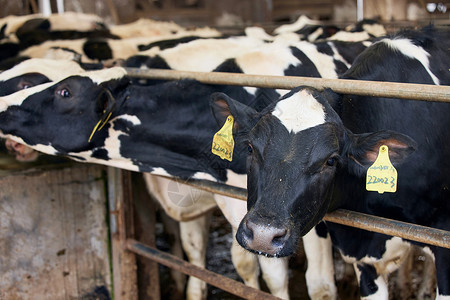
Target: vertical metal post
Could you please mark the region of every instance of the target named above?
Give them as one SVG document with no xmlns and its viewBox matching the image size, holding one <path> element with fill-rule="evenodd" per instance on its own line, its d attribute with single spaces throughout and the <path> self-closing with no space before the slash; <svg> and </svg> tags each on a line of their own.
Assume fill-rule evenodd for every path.
<svg viewBox="0 0 450 300">
<path fill-rule="evenodd" d="M 134 254 L 127 250 L 125 245 L 126 239 L 134 236 L 131 185 L 131 172 L 109 167 L 107 170 L 108 180 L 108 193 L 110 212 L 111 243 L 112 253 L 113 275 L 113 282 L 114 298 L 124 300 L 137 300 L 138 298 L 136 258 Z"/>
<path fill-rule="evenodd" d="M 363 20 L 364 16 L 364 7 L 363 2 L 365 1 L 361 0 L 357 0 L 357 21 L 359 21 Z"/>
<path fill-rule="evenodd" d="M 51 7 L 50 0 L 39 0 L 39 3 L 40 13 L 45 16 L 49 16 L 52 12 Z"/>
<path fill-rule="evenodd" d="M 57 10 L 59 14 L 60 14 L 64 13 L 64 0 L 56 0 Z"/>
</svg>

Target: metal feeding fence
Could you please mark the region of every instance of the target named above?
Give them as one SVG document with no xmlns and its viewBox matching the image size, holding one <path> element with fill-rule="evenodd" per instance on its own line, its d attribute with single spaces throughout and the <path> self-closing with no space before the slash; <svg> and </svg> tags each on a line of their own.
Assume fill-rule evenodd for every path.
<svg viewBox="0 0 450 300">
<path fill-rule="evenodd" d="M 241 283 L 186 262 L 176 257 L 159 250 L 153 246 L 144 244 L 135 240 L 133 226 L 130 177 L 123 173 L 119 176 L 122 171 L 116 170 L 111 174 L 113 179 L 109 187 L 111 218 L 111 227 L 113 248 L 119 249 L 115 255 L 113 250 L 113 264 L 120 270 L 120 274 L 114 278 L 115 295 L 121 295 L 123 299 L 137 299 L 136 285 L 124 286 L 122 279 L 128 276 L 135 276 L 135 268 L 126 267 L 126 261 L 131 259 L 135 253 L 188 275 L 197 277 L 210 284 L 230 293 L 246 299 L 279 299 L 269 294 L 249 287 Z M 150 69 L 126 68 L 129 76 L 149 79 L 170 80 L 193 79 L 206 84 L 221 84 L 267 88 L 290 89 L 303 85 L 310 86 L 320 90 L 330 88 L 339 93 L 370 96 L 428 101 L 450 102 L 450 86 L 443 86 L 416 84 L 315 78 L 287 76 L 266 76 L 213 72 L 214 73 Z M 442 230 L 369 215 L 340 209 L 331 213 L 327 213 L 323 220 L 398 237 L 410 240 L 446 248 L 450 248 L 450 232 Z M 209 181 L 191 179 L 185 180 L 170 178 L 184 184 L 215 193 L 243 200 L 247 199 L 247 190 Z M 159 293 L 156 287 L 153 299 L 159 299 Z M 118 182 L 123 183 L 123 188 L 118 190 Z"/>
</svg>

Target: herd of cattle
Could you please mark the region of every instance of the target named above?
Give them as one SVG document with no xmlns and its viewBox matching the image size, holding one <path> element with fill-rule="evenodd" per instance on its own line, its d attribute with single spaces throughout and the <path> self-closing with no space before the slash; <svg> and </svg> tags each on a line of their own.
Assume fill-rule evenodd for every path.
<svg viewBox="0 0 450 300">
<path fill-rule="evenodd" d="M 22 160 L 35 157 L 35 150 L 52 155 L 62 155 L 78 161 L 107 165 L 143 173 L 149 190 L 169 215 L 180 223 L 182 244 L 191 262 L 204 267 L 209 211 L 217 205 L 231 225 L 236 238 L 231 249 L 233 264 L 246 284 L 258 288 L 259 267 L 271 292 L 280 298 L 289 299 L 287 257 L 296 252 L 298 240 L 303 237 L 308 263 L 306 275 L 309 296 L 313 299 L 337 299 L 331 245 L 339 249 L 345 260 L 353 264 L 358 278 L 361 297 L 367 299 L 388 299 L 387 276 L 399 267 L 410 250 L 411 242 L 394 237 L 321 221 L 326 212 L 341 208 L 442 229 L 450 231 L 450 177 L 450 106 L 444 103 L 412 101 L 338 94 L 330 90 L 318 91 L 304 85 L 291 91 L 224 85 L 206 85 L 193 80 L 163 81 L 129 78 L 123 67 L 152 68 L 212 72 L 227 72 L 264 75 L 283 75 L 450 85 L 450 32 L 430 26 L 417 30 L 404 30 L 389 37 L 377 22 L 364 21 L 346 29 L 323 25 L 302 16 L 297 22 L 277 28 L 272 35 L 257 27 L 246 28 L 241 35 L 226 36 L 211 28 L 187 29 L 171 23 L 142 20 L 126 25 L 107 26 L 96 16 L 68 13 L 47 17 L 38 16 L 8 17 L 0 21 L 0 134 Z M 231 198 L 198 191 L 192 205 L 177 205 L 168 194 L 170 180 L 153 175 L 207 179 L 249 189 L 247 203 Z M 365 191 L 365 172 L 375 161 L 381 144 L 388 146 L 390 159 L 399 172 L 397 193 L 378 193 Z M 437 299 L 450 299 L 450 250 L 422 244 L 432 256 L 437 266 Z M 235 119 L 232 128 L 235 143 L 232 161 L 223 160 L 211 153 L 212 138 L 231 115 Z M 190 277 L 186 293 L 188 299 L 201 299 L 206 297 L 206 284 Z"/>
</svg>

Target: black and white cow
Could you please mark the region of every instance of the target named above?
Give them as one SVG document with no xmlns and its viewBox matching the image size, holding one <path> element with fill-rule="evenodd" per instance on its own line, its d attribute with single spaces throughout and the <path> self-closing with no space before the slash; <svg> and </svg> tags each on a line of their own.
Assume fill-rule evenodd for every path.
<svg viewBox="0 0 450 300">
<path fill-rule="evenodd" d="M 409 101 L 348 95 L 340 96 L 330 91 L 319 92 L 309 87 L 299 87 L 260 113 L 222 94 L 214 94 L 212 101 L 213 110 L 220 126 L 228 115 L 233 115 L 236 121 L 235 126 L 238 147 L 248 146 L 247 170 L 248 174 L 248 211 L 237 232 L 237 240 L 246 249 L 256 253 L 279 257 L 295 253 L 297 240 L 321 220 L 327 211 L 342 208 L 442 229 L 450 230 L 449 207 L 450 137 L 450 105 L 446 103 Z M 390 38 L 381 39 L 361 54 L 343 78 L 352 79 L 450 85 L 449 33 L 427 27 L 420 31 L 404 31 Z M 331 223 L 327 224 L 334 245 L 338 247 L 346 260 L 353 263 L 359 279 L 361 298 L 388 299 L 387 276 L 399 266 L 409 250 L 410 242 L 398 238 Z M 396 193 L 367 192 L 365 186 L 365 173 L 375 160 L 381 145 L 388 145 L 390 159 L 398 171 L 398 185 Z M 437 271 L 438 299 L 450 299 L 450 249 L 421 245 L 430 250 L 435 259 Z"/>
<path fill-rule="evenodd" d="M 0 73 L 0 96 L 5 96 L 26 88 L 52 81 L 58 81 L 71 75 L 84 72 L 84 69 L 77 63 L 73 61 L 62 60 L 40 59 L 39 58 L 27 60 L 17 65 L 13 68 Z"/>
<path fill-rule="evenodd" d="M 112 100 L 120 96 L 112 96 L 88 78 L 99 78 L 102 73 L 110 82 L 113 69 L 90 73 L 81 74 L 56 84 L 44 84 L 3 98 L 4 101 L 17 101 L 12 99 L 30 98 L 4 112 L 5 119 L 0 122 L 7 127 L 8 113 L 17 114 L 14 119 L 19 123 L 11 124 L 10 131 L 2 131 L 6 136 L 31 146 L 46 153 L 67 155 L 80 160 L 105 164 L 128 169 L 143 171 L 150 171 L 182 177 L 195 177 L 196 172 L 204 171 L 209 179 L 226 180 L 228 168 L 235 173 L 243 173 L 245 169 L 245 161 L 236 156 L 231 166 L 210 154 L 210 139 L 216 129 L 215 122 L 209 112 L 208 98 L 210 93 L 217 91 L 225 92 L 232 90 L 236 97 L 244 99 L 254 107 L 260 109 L 279 96 L 275 91 L 236 87 L 209 86 L 189 81 L 174 82 L 148 87 L 128 86 L 129 100 Z M 217 71 L 278 74 L 283 76 L 285 68 L 290 75 L 302 71 L 303 75 L 318 76 L 337 76 L 332 58 L 327 58 L 331 65 L 327 71 L 323 64 L 314 68 L 314 62 L 308 59 L 309 54 L 314 53 L 320 56 L 319 51 L 310 46 L 304 48 L 305 54 L 300 50 L 294 51 L 289 47 L 270 44 L 261 45 L 264 51 L 248 48 L 235 58 L 226 60 L 217 67 L 209 60 L 203 67 L 213 68 Z M 230 207 L 229 201 L 222 200 L 218 203 L 222 210 L 235 211 L 228 215 L 229 221 L 237 227 L 245 212 L 245 204 L 237 200 L 242 207 L 242 215 Z M 114 107 L 114 112 L 105 128 L 93 134 L 91 143 L 87 142 L 97 123 L 91 124 L 94 115 L 103 118 Z M 67 109 L 43 111 L 43 107 L 50 109 L 61 105 L 70 105 Z M 69 138 L 69 128 L 85 141 Z M 40 134 L 44 135 L 48 129 L 50 136 L 46 143 L 43 135 L 39 141 Z M 77 112 L 72 111 L 79 111 L 80 125 L 75 121 Z M 32 118 L 34 122 L 21 122 L 22 117 L 25 119 Z M 61 120 L 71 116 L 75 117 L 71 122 Z M 274 267 L 270 266 L 268 274 L 272 276 Z M 44 116 L 54 115 L 59 117 L 48 119 Z M 86 114 L 98 107 L 93 115 Z M 44 103 L 53 103 L 53 106 L 43 106 Z M 237 184 L 244 185 L 246 181 L 240 180 Z M 59 122 L 65 123 L 51 130 Z M 287 283 L 287 277 L 278 276 L 283 280 Z M 65 129 L 66 134 L 57 132 Z M 118 71 L 118 78 L 124 75 Z M 272 58 L 278 56 L 275 63 Z M 95 145 L 96 141 L 101 141 L 99 145 Z M 23 112 L 19 113 L 20 108 L 24 108 Z M 28 123 L 24 128 L 21 123 Z M 85 130 L 90 131 L 86 137 Z M 279 296 L 287 297 L 285 293 Z M 92 102 L 99 102 L 95 106 Z M 38 121 L 40 114 L 42 121 Z"/>
<path fill-rule="evenodd" d="M 379 37 L 386 35 L 386 31 L 383 25 L 375 20 L 366 19 L 348 26 L 343 30 L 334 25 L 326 25 L 319 21 L 310 19 L 302 14 L 294 23 L 281 25 L 274 30 L 274 34 L 281 35 L 279 34 L 293 33 L 297 34 L 300 39 L 312 42 L 323 40 L 359 41 L 370 40 L 368 39 Z"/>
<path fill-rule="evenodd" d="M 313 76 L 317 77 L 336 78 L 339 71 L 348 66 L 348 57 L 344 59 L 332 42 L 316 45 L 306 42 L 300 42 L 286 45 L 284 41 L 268 43 L 250 38 L 241 37 L 226 39 L 203 39 L 185 43 L 175 48 L 160 52 L 160 58 L 170 67 L 176 69 L 209 71 L 240 72 L 251 74 Z M 200 134 L 197 129 L 202 128 L 211 132 L 216 130 L 214 122 L 204 123 L 202 119 L 196 119 L 197 124 L 190 121 L 191 116 L 185 114 L 176 120 L 186 124 L 186 126 L 178 126 L 172 130 L 165 120 L 169 114 L 171 118 L 180 111 L 191 111 L 196 116 L 209 111 L 207 100 L 201 105 L 191 99 L 207 98 L 208 94 L 226 87 L 213 87 L 189 83 L 189 87 L 183 88 L 184 83 L 177 84 L 168 83 L 154 87 L 130 87 L 132 103 L 137 106 L 142 104 L 142 110 L 149 112 L 147 107 L 153 98 L 156 103 L 164 101 L 155 108 L 155 120 L 159 120 L 156 125 L 150 125 L 154 120 L 145 116 L 140 119 L 154 130 L 144 130 L 149 134 L 157 129 L 153 136 L 137 138 L 124 146 L 124 154 L 117 152 L 117 144 L 110 142 L 104 146 L 102 151 L 95 150 L 95 154 L 111 150 L 117 155 L 110 158 L 91 153 L 85 156 L 86 161 L 106 164 L 126 168 L 131 167 L 132 161 L 124 165 L 120 163 L 126 156 L 137 164 L 143 162 L 144 157 L 151 156 L 148 152 L 140 158 L 136 149 L 158 149 L 160 145 L 151 147 L 148 145 L 161 139 L 162 134 L 166 135 L 159 157 L 172 156 L 171 150 L 177 154 L 183 153 L 184 149 L 178 149 L 172 140 L 179 141 L 178 136 L 183 132 L 193 131 L 188 136 L 192 137 L 192 133 Z M 279 95 L 273 91 L 250 88 L 227 88 L 235 90 L 236 97 L 244 96 L 246 100 L 253 99 L 252 106 L 260 110 Z M 194 144 L 192 150 L 187 154 L 177 156 L 176 163 L 182 165 L 190 161 L 200 164 L 206 173 L 211 174 L 217 179 L 223 180 L 210 169 L 206 170 L 211 154 L 204 154 L 209 151 L 209 146 L 205 148 Z M 233 201 L 240 203 L 231 205 L 230 199 L 222 199 L 217 202 L 235 229 L 245 214 L 245 204 L 238 200 Z M 274 267 L 275 260 L 267 260 L 273 262 L 263 269 L 265 280 L 274 275 L 273 268 L 281 271 L 281 267 Z M 328 281 L 327 285 L 334 285 L 332 268 L 315 284 L 318 288 L 323 284 L 319 281 Z M 283 291 L 275 293 L 283 297 L 287 297 L 287 272 L 278 277 L 282 283 Z M 257 270 L 253 270 L 250 275 L 240 273 L 246 282 L 252 280 L 253 285 L 257 285 Z M 84 81 L 91 76 L 87 73 L 80 79 L 71 78 L 70 82 Z M 71 154 L 65 152 L 59 153 L 79 158 L 79 150 L 73 150 Z M 175 102 L 176 97 L 182 95 L 186 98 L 186 102 Z M 232 169 L 235 173 L 244 172 L 243 159 L 239 171 Z M 167 166 L 161 166 L 161 173 L 171 169 Z M 71 92 L 79 93 L 79 87 L 74 86 Z M 245 186 L 246 181 L 240 180 L 236 184 Z M 117 134 L 121 131 L 120 127 L 111 131 Z M 165 97 L 173 100 L 168 103 L 164 102 Z M 243 251 L 233 251 L 242 256 Z M 101 97 L 108 100 L 108 93 Z M 136 153 L 125 154 L 132 149 Z M 308 266 L 314 266 L 312 258 Z M 98 133 L 94 133 L 93 142 L 97 137 Z M 137 132 L 132 136 L 138 136 L 142 133 Z M 191 175 L 174 174 L 184 177 Z M 207 157 L 204 162 L 198 159 Z M 101 74 L 104 72 L 95 72 L 91 74 Z M 41 94 L 37 99 L 46 97 Z M 146 102 L 145 97 L 151 97 Z M 153 161 L 148 164 L 153 167 Z M 186 168 L 192 171 L 192 166 Z M 227 169 L 221 169 L 222 174 Z M 314 257 L 317 251 L 312 251 Z M 184 141 L 185 146 L 190 144 Z M 170 96 L 166 95 L 168 89 Z M 44 89 L 50 88 L 44 85 Z M 323 259 L 320 263 L 325 264 Z"/>
</svg>

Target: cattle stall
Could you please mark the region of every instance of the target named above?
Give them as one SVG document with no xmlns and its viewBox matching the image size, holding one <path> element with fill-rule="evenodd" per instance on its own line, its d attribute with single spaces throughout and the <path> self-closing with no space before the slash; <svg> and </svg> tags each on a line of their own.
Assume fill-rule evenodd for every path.
<svg viewBox="0 0 450 300">
<path fill-rule="evenodd" d="M 21 290 L 11 285 L 7 291 L 0 287 L 0 300 L 21 298 L 25 291 L 32 291 L 36 297 L 98 299 L 159 299 L 163 296 L 159 288 L 167 278 L 161 278 L 161 265 L 201 279 L 239 298 L 252 299 L 276 299 L 269 294 L 248 287 L 234 280 L 188 263 L 157 248 L 155 233 L 160 222 L 147 192 L 141 176 L 137 173 L 109 167 L 88 166 L 64 160 L 55 167 L 40 166 L 25 170 L 6 172 L 0 181 L 2 188 L 1 199 L 6 208 L 0 209 L 0 214 L 5 213 L 0 219 L 4 234 L 10 228 L 15 229 L 5 237 L 4 260 L 10 259 L 17 266 L 15 270 L 12 263 L 4 264 L 1 259 L 0 268 L 11 269 L 15 271 L 0 271 L 1 275 L 5 275 L 2 287 L 12 278 L 24 284 Z M 176 71 L 155 69 L 147 70 L 127 68 L 128 76 L 144 79 L 169 80 L 194 79 L 206 84 L 250 86 L 272 88 L 290 89 L 299 85 L 308 85 L 319 89 L 330 88 L 338 92 L 420 100 L 450 102 L 450 91 L 448 86 L 433 86 L 414 84 L 383 83 L 381 88 L 380 83 L 345 80 L 268 76 L 256 76 L 215 72 L 209 73 Z M 386 234 L 441 247 L 450 248 L 450 232 L 342 210 L 327 214 L 324 220 Z M 209 181 L 187 180 L 180 181 L 172 180 L 214 193 L 244 200 L 248 197 L 246 190 L 224 185 Z M 16 220 L 18 216 L 11 212 L 15 206 L 23 208 L 24 215 L 20 222 Z M 25 262 L 15 255 L 25 253 L 35 256 L 31 262 Z M 27 266 L 33 266 L 33 275 L 26 271 Z M 52 282 L 53 287 L 49 289 L 48 285 L 41 282 Z M 49 211 L 52 218 L 46 218 Z M 144 214 L 151 218 L 141 218 Z M 26 191 L 23 182 L 28 185 Z M 22 221 L 28 218 L 33 221 Z"/>
<path fill-rule="evenodd" d="M 381 95 L 385 96 L 426 101 L 433 101 L 450 102 L 450 87 L 444 86 L 433 86 L 414 84 L 366 82 L 352 82 L 348 80 L 332 80 L 304 78 L 291 78 L 271 76 L 253 76 L 238 74 L 222 74 L 157 70 L 146 70 L 128 69 L 130 76 L 157 79 L 173 80 L 183 78 L 188 78 L 212 84 L 235 84 L 264 87 L 292 88 L 304 82 L 320 88 L 329 87 L 342 92 L 347 91 L 351 88 L 353 93 L 372 95 Z M 442 247 L 450 248 L 450 232 L 432 228 L 366 215 L 344 210 L 326 214 L 325 220 L 349 226 L 400 237 L 411 240 Z M 189 275 L 197 277 L 211 284 L 240 297 L 247 299 L 277 299 L 272 296 L 245 286 L 239 283 L 186 262 L 159 250 L 150 245 L 146 245 L 130 237 L 125 234 L 121 243 L 124 248 L 132 252 Z M 246 200 L 246 190 L 207 181 L 195 180 L 183 180 L 179 182 L 201 189 L 243 200 Z M 126 219 L 127 211 L 121 211 L 121 218 Z M 130 224 L 125 220 L 122 224 Z M 124 232 L 129 230 L 123 227 Z"/>
<path fill-rule="evenodd" d="M 146 288 L 151 290 L 152 299 L 159 299 L 159 281 L 157 263 L 163 264 L 181 272 L 198 277 L 224 290 L 243 298 L 252 299 L 273 299 L 273 296 L 248 287 L 240 283 L 190 264 L 155 248 L 155 239 L 151 237 L 144 243 L 137 240 L 133 209 L 133 203 L 142 197 L 142 188 L 134 173 L 112 168 L 67 165 L 67 160 L 57 170 L 29 171 L 10 175 L 1 180 L 3 199 L 23 199 L 24 203 L 32 196 L 40 195 L 35 201 L 49 201 L 48 211 L 58 212 L 55 202 L 60 206 L 71 206 L 73 217 L 64 216 L 77 223 L 71 225 L 77 232 L 71 231 L 71 227 L 66 225 L 62 227 L 66 240 L 61 241 L 59 235 L 48 240 L 45 234 L 36 242 L 49 250 L 57 259 L 54 272 L 47 272 L 48 280 L 54 280 L 56 287 L 58 279 L 68 289 L 74 282 L 78 289 L 77 293 L 99 297 L 100 287 L 114 282 L 114 295 L 121 295 L 120 299 L 138 299 L 138 280 L 136 274 L 137 262 L 140 256 L 148 258 L 156 263 L 143 262 L 150 274 L 150 283 Z M 419 241 L 450 248 L 450 233 L 439 230 L 368 216 L 357 215 L 347 211 L 340 211 L 327 215 L 326 220 Z M 311 78 L 284 78 L 245 75 L 239 74 L 206 74 L 160 70 L 143 70 L 128 69 L 129 75 L 170 80 L 187 77 L 210 83 L 220 83 L 278 87 L 288 88 L 298 85 L 298 81 L 311 80 Z M 392 83 L 393 87 L 389 90 L 384 82 L 382 92 L 375 82 L 363 83 L 359 93 L 386 93 L 390 96 L 444 101 L 450 102 L 448 86 L 431 86 Z M 83 232 L 93 231 L 91 222 L 99 224 L 98 233 L 104 242 L 102 255 L 91 253 L 86 263 L 80 260 L 74 248 L 83 246 L 81 240 L 89 246 L 89 235 L 83 236 Z M 245 190 L 224 186 L 216 183 L 193 181 L 181 181 L 202 189 L 244 200 L 246 196 Z M 96 220 L 99 214 L 90 214 L 86 212 L 94 209 L 91 205 L 96 205 L 98 210 L 105 210 L 106 198 L 108 203 L 113 272 L 108 267 L 105 233 L 107 230 L 105 221 Z M 320 80 L 308 83 L 324 86 L 345 90 L 348 81 L 336 80 Z M 31 207 L 31 213 L 36 213 L 36 223 L 42 216 L 42 210 Z M 35 284 L 40 282 L 33 281 L 35 274 L 25 274 L 25 279 Z M 25 180 L 27 184 L 27 192 L 18 188 Z M 58 224 L 65 224 L 62 216 L 52 221 Z M 151 233 L 154 223 L 144 225 Z M 92 195 L 92 183 L 97 191 L 96 195 Z M 49 188 L 43 188 L 42 180 L 48 183 Z M 67 270 L 76 269 L 80 276 Z M 74 205 L 74 201 L 83 202 L 80 206 Z M 358 83 L 351 82 L 352 91 Z M 90 285 L 85 282 L 91 275 Z M 31 234 L 35 228 L 30 224 Z M 48 262 L 53 259 L 44 257 Z M 150 215 L 155 212 L 145 211 Z M 65 290 L 69 295 L 71 290 Z M 149 218 L 154 222 L 156 218 Z"/>
</svg>

